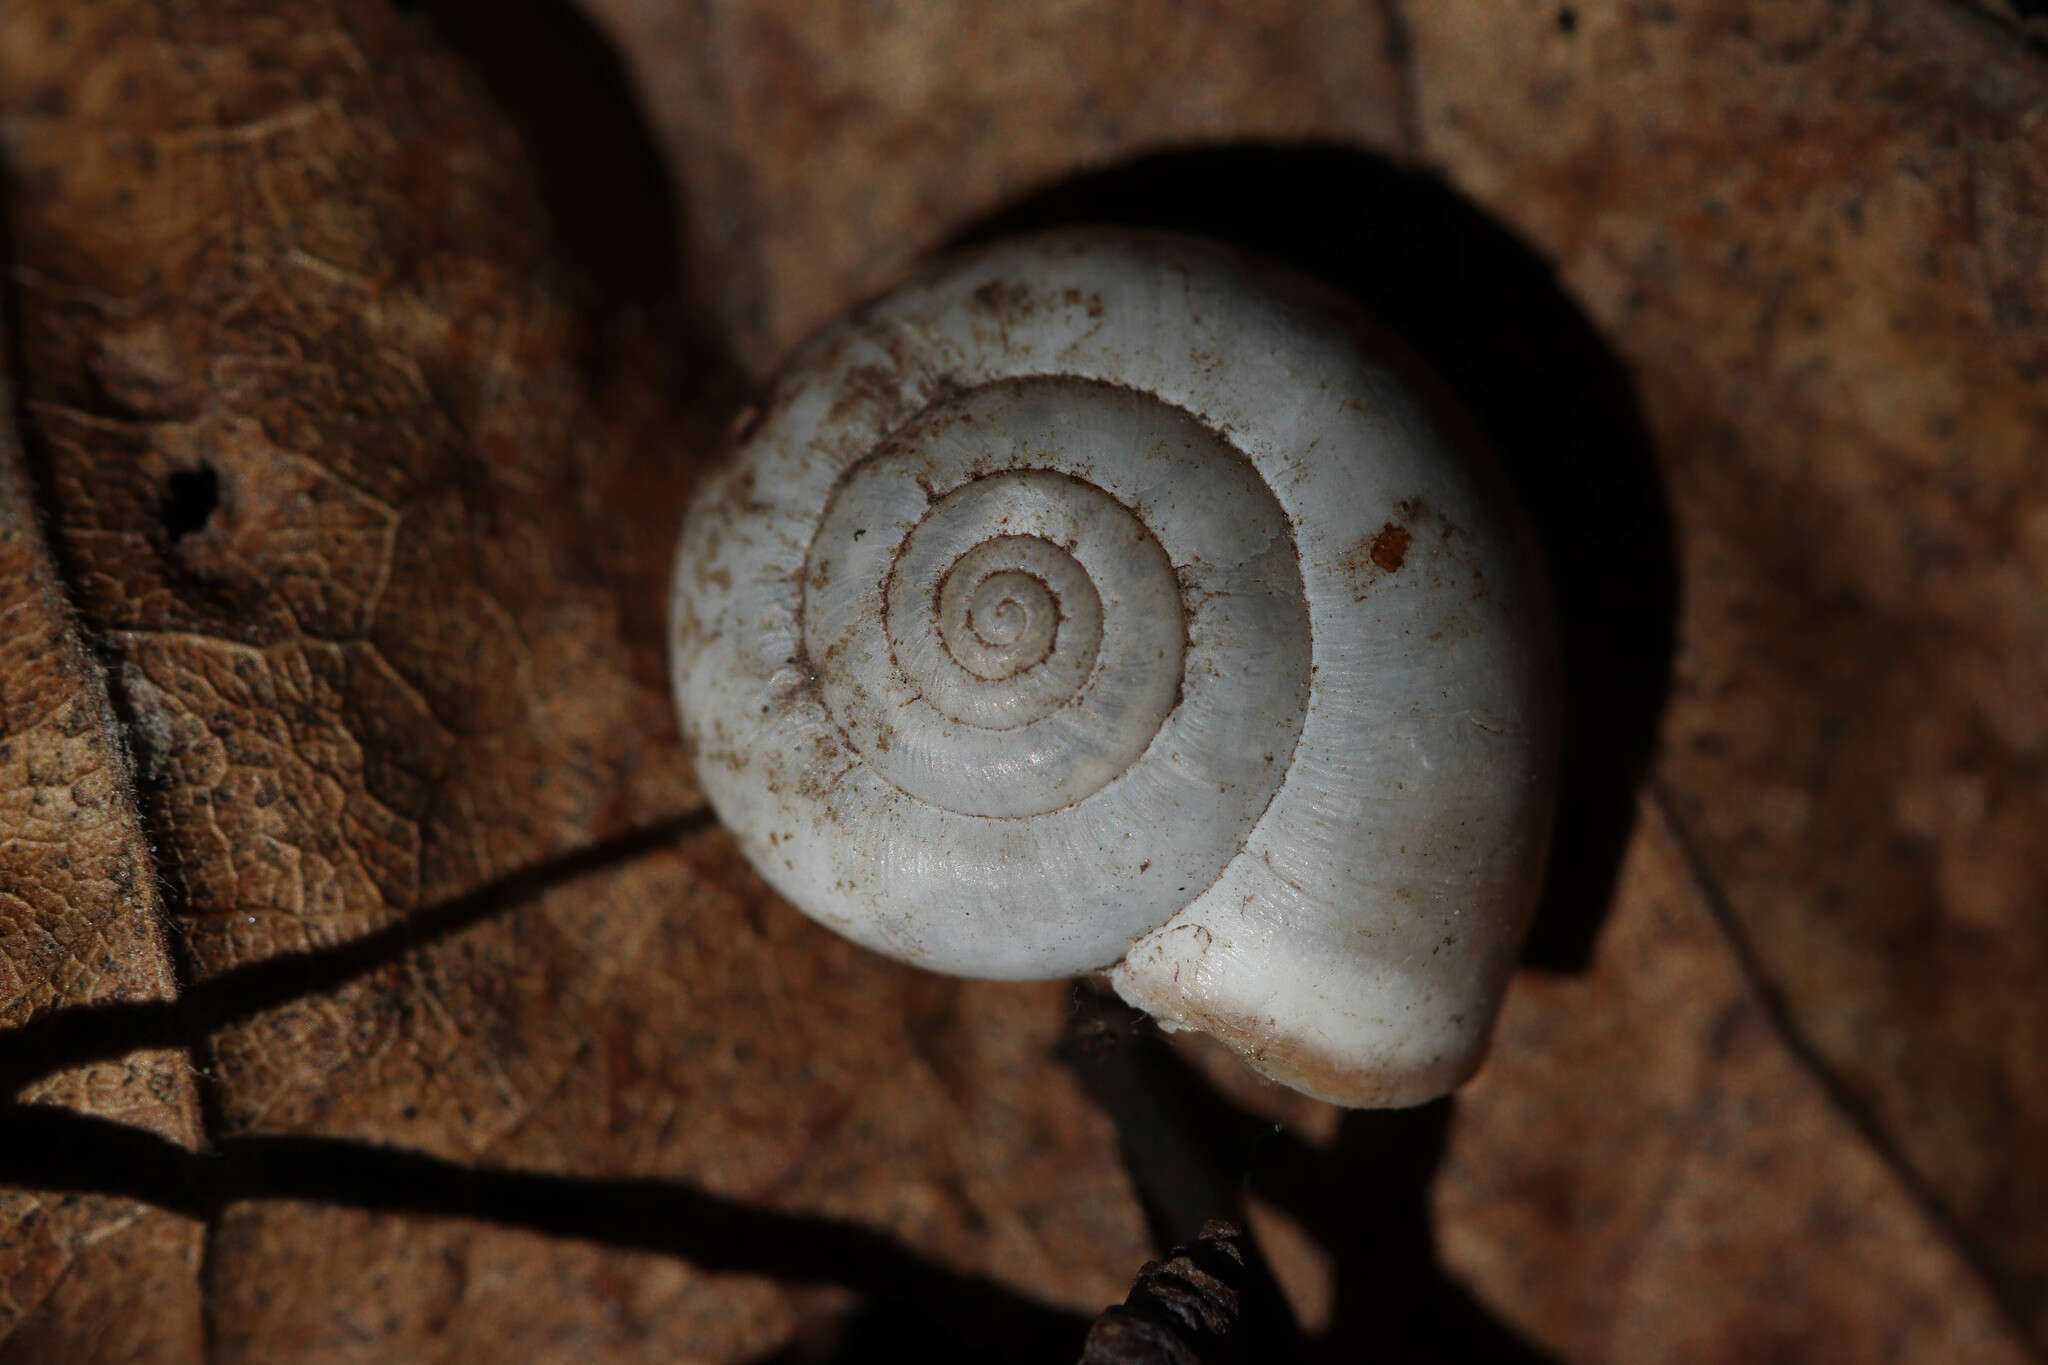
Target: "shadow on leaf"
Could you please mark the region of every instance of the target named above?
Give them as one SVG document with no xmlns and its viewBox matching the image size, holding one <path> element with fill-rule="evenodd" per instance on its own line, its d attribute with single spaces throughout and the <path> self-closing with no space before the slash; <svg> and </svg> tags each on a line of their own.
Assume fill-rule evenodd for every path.
<svg viewBox="0 0 2048 1365">
<path fill-rule="evenodd" d="M 125 1196 L 199 1220 L 213 1219 L 231 1204 L 252 1200 L 302 1200 L 367 1211 L 475 1220 L 614 1247 L 673 1255 L 709 1272 L 761 1274 L 784 1280 L 840 1285 L 880 1303 L 907 1307 L 911 1318 L 978 1341 L 977 1357 L 1035 1365 L 1073 1359 L 1087 1326 L 1086 1319 L 1023 1297 L 988 1279 L 958 1273 L 909 1251 L 889 1236 L 858 1224 L 787 1213 L 724 1199 L 680 1182 L 660 1179 L 598 1179 L 472 1166 L 419 1153 L 342 1140 L 304 1137 L 241 1137 L 222 1140 L 211 1153 L 199 1154 L 140 1129 L 45 1106 L 0 1106 L 0 1184 L 56 1192 Z"/>
</svg>

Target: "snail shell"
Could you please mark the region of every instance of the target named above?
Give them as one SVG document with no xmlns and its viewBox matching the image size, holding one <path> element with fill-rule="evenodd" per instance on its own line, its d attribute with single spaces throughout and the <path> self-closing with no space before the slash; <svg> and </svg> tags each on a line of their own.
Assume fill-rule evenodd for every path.
<svg viewBox="0 0 2048 1365">
<path fill-rule="evenodd" d="M 677 702 L 705 791 L 749 858 L 778 890 L 814 919 L 887 956 L 954 975 L 1029 980 L 1106 969 L 1118 992 L 1168 1026 L 1212 1032 L 1269 1077 L 1342 1105 L 1414 1104 L 1452 1088 L 1476 1067 L 1540 883 L 1554 794 L 1558 720 L 1547 590 L 1496 472 L 1462 438 L 1401 352 L 1340 300 L 1303 280 L 1201 243 L 1143 233 L 1063 233 L 1011 242 L 946 262 L 819 335 L 794 357 L 734 459 L 693 504 L 675 566 L 672 642 Z"/>
</svg>

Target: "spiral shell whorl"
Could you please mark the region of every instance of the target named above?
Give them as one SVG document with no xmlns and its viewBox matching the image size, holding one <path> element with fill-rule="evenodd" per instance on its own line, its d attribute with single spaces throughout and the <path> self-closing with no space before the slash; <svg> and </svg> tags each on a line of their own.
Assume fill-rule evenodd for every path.
<svg viewBox="0 0 2048 1365">
<path fill-rule="evenodd" d="M 1007 930 L 922 957 L 969 974 L 1058 975 L 1107 964 L 1213 880 L 1277 789 L 1307 708 L 1308 617 L 1286 518 L 1247 461 L 1184 413 L 1133 391 L 1059 377 L 985 383 L 927 408 L 844 475 L 829 495 L 807 553 L 800 621 L 823 705 L 897 825 L 869 832 L 851 861 L 875 874 L 940 853 Z M 892 885 L 890 901 L 941 922 L 957 914 L 961 888 L 944 874 L 919 886 Z M 1259 735 L 1256 755 L 1218 736 Z"/>
<path fill-rule="evenodd" d="M 811 916 L 887 955 L 962 975 L 1037 979 L 1110 966 L 1119 990 L 1169 1024 L 1212 1030 L 1273 1076 L 1343 1103 L 1408 1103 L 1447 1088 L 1475 1064 L 1540 876 L 1554 774 L 1555 722 L 1541 577 L 1488 472 L 1452 443 L 1342 305 L 1216 251 L 1165 238 L 1112 235 L 1040 237 L 953 262 L 823 334 L 794 360 L 738 461 L 694 505 L 677 561 L 674 630 L 678 701 L 705 789 L 755 865 Z"/>
</svg>

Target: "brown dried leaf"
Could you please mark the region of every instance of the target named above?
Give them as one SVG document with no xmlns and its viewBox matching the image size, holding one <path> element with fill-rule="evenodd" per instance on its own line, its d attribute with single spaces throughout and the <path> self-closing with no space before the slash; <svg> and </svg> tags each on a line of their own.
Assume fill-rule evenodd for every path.
<svg viewBox="0 0 2048 1365">
<path fill-rule="evenodd" d="M 942 15 L 914 6 L 819 5 L 810 0 L 584 0 L 626 54 L 679 183 L 690 187 L 685 234 L 706 296 L 740 357 L 758 371 L 773 364 L 792 343 L 854 301 L 893 282 L 908 264 L 967 222 L 1044 183 L 1139 149 L 1218 140 L 1347 138 L 1387 146 L 1403 133 L 1399 78 L 1384 0 L 1301 0 L 1255 6 L 1152 0 L 987 5 Z"/>
<path fill-rule="evenodd" d="M 1732 1362 L 1778 1359 L 2024 1361 L 2029 1355 L 2006 1329 L 1988 1286 L 1946 1241 L 1949 1230 L 1927 1212 L 1784 1042 L 1765 1002 L 1748 982 L 1662 818 L 1651 811 L 1631 852 L 1617 904 L 1589 973 L 1577 980 L 1525 974 L 1515 981 L 1489 1068 L 1463 1093 L 1434 1203 L 1447 1261 L 1540 1345 L 1573 1362 Z"/>
<path fill-rule="evenodd" d="M 587 0 L 624 52 L 675 172 L 691 275 L 727 345 L 757 375 L 795 338 L 1023 191 L 1166 145 L 1319 138 L 1425 164 L 1536 246 L 1632 371 L 1680 531 L 1683 648 L 1657 773 L 1661 817 L 1643 822 L 1600 950 L 1583 981 L 1524 980 L 1496 1057 L 1463 1106 L 1435 1205 L 1441 1245 L 1485 1304 L 1570 1360 L 1906 1352 L 2009 1359 L 1995 1302 L 2048 1332 L 2048 1098 L 2043 855 L 2048 490 L 2031 450 L 2048 421 L 2048 70 L 1979 8 L 1921 0 L 1628 3 L 1035 4 L 988 7 L 953 25 L 908 8 L 751 0 Z M 517 141 L 423 27 L 366 4 L 18 3 L 0 15 L 0 80 L 29 436 L 65 584 L 100 636 L 199 978 L 419 923 L 410 951 L 313 999 L 238 1021 L 217 1039 L 216 1141 L 271 1132 L 401 1143 L 466 1164 L 678 1177 L 735 1199 L 862 1220 L 927 1252 L 926 1299 L 970 1291 L 935 1266 L 978 1271 L 1087 1312 L 1118 1296 L 1145 1248 L 1104 1130 L 1048 1063 L 1058 991 L 937 984 L 828 941 L 760 890 L 714 833 L 615 871 L 551 879 L 494 915 L 444 912 L 511 873 L 694 809 L 661 696 L 659 574 L 703 422 L 719 379 L 618 364 L 558 271 Z M 357 1187 L 358 1211 L 237 1196 L 218 1220 L 206 1272 L 218 1355 L 430 1353 L 729 1359 L 786 1337 L 833 1298 L 725 1273 L 701 1246 L 682 1259 L 568 1244 L 441 1210 L 383 1212 Z M 1306 1132 L 1304 1168 L 1331 1172 L 1321 1202 L 1279 1201 L 1335 1261 L 1334 1341 L 1378 1311 L 1372 1233 L 1317 1215 L 1361 1208 L 1376 1129 L 1228 1085 Z M 63 1359 L 137 1295 L 87 1255 L 14 1341 Z M 1256 147 L 1209 163 L 1218 208 L 1341 248 L 1355 227 L 1241 192 Z M 1637 563 L 1632 522 L 1589 534 L 1579 567 Z M 583 1234 L 627 1242 L 619 1190 L 594 1182 Z M 1720 894 L 1758 980 L 1745 985 L 1700 907 Z M 94 923 L 125 923 L 144 963 L 154 910 L 97 896 Z M 1537 352 L 1511 410 L 1575 363 Z M 1662 647 L 1612 637 L 1619 673 Z M 107 1201 L 68 1245 L 129 1206 Z"/>
<path fill-rule="evenodd" d="M 697 1227 L 659 1228 L 662 1189 L 616 1189 L 614 1177 L 662 1177 L 703 1220 L 755 1205 L 814 1216 L 784 1228 L 793 1276 L 1006 1309 L 1025 1344 L 1035 1327 L 1072 1340 L 1148 1249 L 1104 1122 L 1084 1105 L 1050 1057 L 1065 997 L 1058 987 L 970 990 L 872 960 L 773 903 L 716 832 L 606 868 L 579 851 L 678 824 L 698 810 L 666 696 L 661 604 L 674 525 L 712 421 L 706 375 L 664 373 L 654 322 L 592 315 L 527 172 L 525 148 L 428 23 L 377 3 L 48 3 L 8 6 L 0 46 L 25 429 L 65 583 L 99 648 L 142 792 L 101 781 L 110 816 L 69 816 L 68 840 L 111 818 L 110 849 L 142 892 L 54 910 L 129 935 L 109 951 L 167 994 L 151 883 L 162 872 L 193 1011 L 79 1017 L 114 1030 L 216 1021 L 203 1095 L 218 1159 L 167 1163 L 159 1200 L 213 1201 L 204 1277 L 209 1358 L 749 1359 L 846 1297 L 719 1269 L 778 1270 L 743 1218 L 730 1251 Z M 120 1358 L 91 1316 L 127 1323 L 142 1276 L 75 1276 L 93 1314 L 23 1302 L 10 1326 L 35 1359 Z M 19 737 L 69 762 L 112 769 L 104 705 L 80 740 L 29 710 Z M 54 583 L 42 568 L 22 610 L 43 612 L 74 692 L 101 685 L 58 618 Z M 446 1190 L 378 1179 L 383 1143 L 454 1161 Z M 127 1204 L 27 1255 L 24 1286 L 89 1263 L 71 1250 Z M 109 993 L 53 960 L 23 1015 Z M 236 1014 L 221 988 L 280 997 L 294 972 L 326 988 L 278 1007 Z M 586 1180 L 496 1184 L 474 1201 L 452 1173 L 473 1166 Z M 499 1224 L 524 1221 L 672 1256 L 559 1242 Z M 35 520 L 19 498 L 7 507 L 9 546 L 30 546 Z M 862 1251 L 835 1265 L 805 1251 L 804 1236 Z M 196 1303 L 193 1228 L 176 1293 Z M 53 786 L 32 760 L 25 801 Z M 148 1074 L 148 1053 L 110 1070 Z"/>
<path fill-rule="evenodd" d="M 1010 196 L 1061 173 L 1196 140 L 1333 138 L 1425 164 L 1535 245 L 1633 372 L 1679 529 L 1683 641 L 1658 777 L 1801 1036 L 1994 1275 L 1999 1297 L 2048 1348 L 2048 1021 L 2048 924 L 2037 911 L 2048 885 L 2048 617 L 2048 476 L 2037 456 L 2048 400 L 2048 68 L 2014 33 L 1964 5 L 1912 0 L 1585 4 L 1544 0 L 1337 7 L 1008 6 L 998 27 L 941 24 L 905 8 L 807 24 L 782 0 L 685 6 L 666 0 L 587 0 L 628 54 L 680 178 L 718 191 L 690 205 L 688 231 L 743 355 L 758 362 Z M 1333 239 L 1313 207 L 1244 198 L 1243 163 L 1217 161 L 1212 207 L 1184 200 L 1169 209 L 1200 229 L 1220 220 L 1262 240 Z M 1370 225 L 1376 206 L 1333 191 L 1331 210 Z"/>
<path fill-rule="evenodd" d="M 99 673 L 80 647 L 27 492 L 26 470 L 10 429 L 0 429 L 0 1029 L 14 1029 L 63 1008 L 168 998 L 175 990 L 153 874 L 135 817 L 128 761 Z M 199 1342 L 201 1305 L 196 1275 L 202 1229 L 199 1223 L 119 1197 L 0 1192 L 0 1332 L 28 1358 L 184 1360 Z M 119 1120 L 188 1146 L 198 1138 L 198 1108 L 181 1051 L 159 1048 L 58 1071 L 21 1088 L 14 1098 Z"/>
<path fill-rule="evenodd" d="M 2002 1298 L 2048 1343 L 2048 1003 L 2048 923 L 2039 912 L 2048 883 L 2048 615 L 2048 469 L 2039 458 L 2048 392 L 2048 64 L 1955 6 L 1906 3 L 1589 7 L 1566 35 L 1543 6 L 1417 8 L 1414 33 L 1426 144 L 1476 197 L 1529 232 L 1635 369 L 1681 528 L 1682 649 L 1657 780 L 1801 1033 L 1993 1267 Z"/>
</svg>

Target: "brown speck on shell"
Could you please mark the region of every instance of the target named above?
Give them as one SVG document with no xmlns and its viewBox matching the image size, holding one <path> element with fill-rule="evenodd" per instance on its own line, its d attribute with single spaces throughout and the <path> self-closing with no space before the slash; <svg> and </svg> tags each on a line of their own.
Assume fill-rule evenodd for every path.
<svg viewBox="0 0 2048 1365">
<path fill-rule="evenodd" d="M 1412 534 L 1404 527 L 1390 522 L 1373 538 L 1369 550 L 1369 556 L 1374 564 L 1387 573 L 1394 573 L 1401 569 L 1413 539 Z"/>
</svg>

